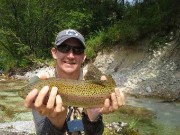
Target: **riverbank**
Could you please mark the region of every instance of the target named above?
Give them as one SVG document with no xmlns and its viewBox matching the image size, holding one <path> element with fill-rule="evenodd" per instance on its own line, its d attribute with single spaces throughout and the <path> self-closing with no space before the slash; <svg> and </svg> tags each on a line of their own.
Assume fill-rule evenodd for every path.
<svg viewBox="0 0 180 135">
<path fill-rule="evenodd" d="M 165 46 L 152 51 L 149 49 L 147 41 L 142 42 L 135 45 L 124 46 L 122 45 L 118 45 L 108 50 L 103 50 L 99 52 L 94 62 L 94 63 L 103 73 L 107 74 L 111 74 L 115 80 L 118 87 L 122 89 L 126 93 L 132 95 L 136 97 L 146 97 L 161 98 L 165 102 L 169 102 L 180 101 L 180 64 L 179 66 L 180 60 L 180 42 L 178 38 L 177 39 L 167 43 L 165 43 Z"/>
</svg>

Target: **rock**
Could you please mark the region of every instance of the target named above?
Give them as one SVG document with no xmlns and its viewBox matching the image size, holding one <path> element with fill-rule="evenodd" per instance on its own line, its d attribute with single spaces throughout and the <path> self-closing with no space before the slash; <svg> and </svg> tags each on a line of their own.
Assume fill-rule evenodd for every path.
<svg viewBox="0 0 180 135">
<path fill-rule="evenodd" d="M 122 133 L 122 131 L 126 126 L 127 128 L 128 124 L 123 122 L 114 122 L 106 124 L 106 127 L 111 131 L 115 131 L 117 133 Z"/>
<path fill-rule="evenodd" d="M 0 81 L 6 81 L 6 79 L 0 79 Z"/>
<path fill-rule="evenodd" d="M 149 85 L 147 88 L 146 86 L 146 91 L 147 93 L 151 93 L 152 91 L 151 87 Z"/>
<path fill-rule="evenodd" d="M 30 135 L 35 134 L 35 126 L 33 121 L 17 121 L 15 122 L 5 123 L 1 123 L 0 126 L 0 135 Z"/>
<path fill-rule="evenodd" d="M 13 75 L 12 77 L 16 79 L 24 80 L 28 80 L 28 77 L 19 75 Z"/>
</svg>

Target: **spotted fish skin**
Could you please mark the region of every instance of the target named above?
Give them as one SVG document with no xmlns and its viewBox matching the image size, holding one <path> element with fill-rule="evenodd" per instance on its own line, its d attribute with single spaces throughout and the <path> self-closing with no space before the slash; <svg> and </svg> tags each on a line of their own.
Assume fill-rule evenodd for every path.
<svg viewBox="0 0 180 135">
<path fill-rule="evenodd" d="M 25 98 L 30 91 L 34 89 L 36 89 L 41 90 L 43 87 L 48 85 L 50 88 L 50 89 L 54 86 L 58 88 L 58 93 L 61 97 L 63 102 L 63 105 L 70 106 L 80 107 L 87 108 L 98 107 L 102 107 L 106 98 L 110 98 L 110 94 L 114 91 L 114 89 L 116 86 L 115 82 L 111 76 L 107 76 L 107 80 L 100 81 L 100 78 L 98 81 L 96 77 L 91 80 L 73 80 L 67 79 L 53 78 L 49 78 L 45 80 L 41 80 L 37 77 L 33 80 L 36 80 L 32 82 L 26 86 L 22 88 L 19 94 L 22 98 Z M 100 73 L 99 75 L 98 79 L 100 77 Z"/>
</svg>

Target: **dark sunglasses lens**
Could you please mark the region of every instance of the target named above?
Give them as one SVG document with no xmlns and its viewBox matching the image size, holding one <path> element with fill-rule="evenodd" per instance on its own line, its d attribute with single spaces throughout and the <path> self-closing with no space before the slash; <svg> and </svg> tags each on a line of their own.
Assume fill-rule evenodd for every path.
<svg viewBox="0 0 180 135">
<path fill-rule="evenodd" d="M 83 54 L 84 52 L 84 48 L 78 47 L 74 47 L 73 49 L 73 53 L 77 55 Z"/>
<path fill-rule="evenodd" d="M 68 53 L 71 49 L 72 48 L 66 45 L 61 45 L 57 47 L 57 50 L 60 52 L 64 53 Z"/>
<path fill-rule="evenodd" d="M 73 54 L 78 55 L 80 55 L 84 53 L 84 48 L 82 47 L 77 46 L 79 47 L 76 46 L 71 46 L 69 45 L 63 44 L 57 47 L 57 49 L 58 51 L 64 53 L 68 53 L 72 48 Z"/>
</svg>

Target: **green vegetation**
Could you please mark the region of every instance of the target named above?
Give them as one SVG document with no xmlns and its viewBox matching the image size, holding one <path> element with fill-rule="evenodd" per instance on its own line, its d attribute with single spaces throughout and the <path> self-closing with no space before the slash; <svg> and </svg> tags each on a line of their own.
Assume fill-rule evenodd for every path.
<svg viewBox="0 0 180 135">
<path fill-rule="evenodd" d="M 53 42 L 55 38 L 56 33 L 66 28 L 71 28 L 76 29 L 82 33 L 86 37 L 87 45 L 87 49 L 86 53 L 89 58 L 93 57 L 101 48 L 110 46 L 121 43 L 130 43 L 135 42 L 143 38 L 148 37 L 154 42 L 165 42 L 163 37 L 174 30 L 179 29 L 180 25 L 180 0 L 145 0 L 141 2 L 134 0 L 134 4 L 124 3 L 124 0 L 120 1 L 116 0 L 73 0 L 69 1 L 57 0 L 22 0 L 24 1 L 16 0 L 0 0 L 0 69 L 7 71 L 13 67 L 17 68 L 35 65 L 43 60 L 47 60 L 51 58 L 49 49 L 53 46 Z"/>
</svg>

